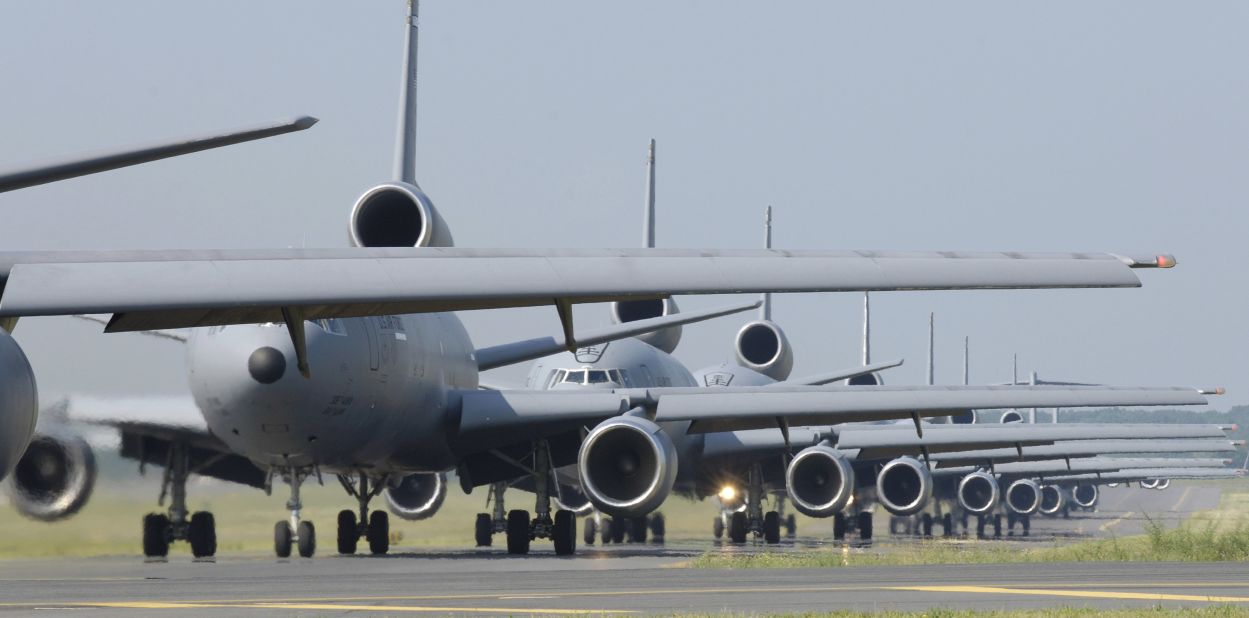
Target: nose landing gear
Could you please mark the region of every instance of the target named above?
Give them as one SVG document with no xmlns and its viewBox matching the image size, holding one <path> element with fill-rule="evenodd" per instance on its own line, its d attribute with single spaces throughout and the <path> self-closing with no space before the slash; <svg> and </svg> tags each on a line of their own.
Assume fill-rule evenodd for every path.
<svg viewBox="0 0 1249 618">
<path fill-rule="evenodd" d="M 311 521 L 301 521 L 300 515 L 302 508 L 300 489 L 309 471 L 292 468 L 288 472 L 288 481 L 290 488 L 290 497 L 286 505 L 290 512 L 290 521 L 279 521 L 274 526 L 274 544 L 275 554 L 280 558 L 290 558 L 293 544 L 301 557 L 310 558 L 315 554 L 316 544 L 315 527 Z"/>
</svg>

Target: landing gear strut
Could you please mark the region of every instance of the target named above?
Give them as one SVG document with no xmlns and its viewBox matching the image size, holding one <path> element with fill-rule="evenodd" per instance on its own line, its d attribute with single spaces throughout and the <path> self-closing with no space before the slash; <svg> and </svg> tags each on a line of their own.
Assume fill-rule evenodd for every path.
<svg viewBox="0 0 1249 618">
<path fill-rule="evenodd" d="M 337 520 L 337 546 L 339 554 L 355 554 L 360 537 L 367 539 L 371 554 L 380 555 L 387 553 L 389 548 L 389 515 L 384 511 L 373 511 L 370 515 L 368 506 L 370 501 L 381 493 L 386 487 L 386 477 L 379 478 L 370 489 L 370 478 L 362 472 L 359 476 L 357 486 L 348 475 L 338 475 L 338 480 L 348 494 L 357 499 L 359 515 L 347 508 L 339 512 Z"/>
<path fill-rule="evenodd" d="M 307 477 L 308 471 L 291 467 L 287 473 L 290 495 L 286 505 L 290 512 L 290 521 L 278 521 L 274 527 L 274 544 L 275 554 L 280 558 L 287 558 L 291 556 L 292 545 L 296 546 L 301 557 L 310 558 L 315 554 L 316 544 L 315 527 L 311 521 L 301 521 L 302 503 L 300 497 L 300 487 Z"/>
<path fill-rule="evenodd" d="M 506 533 L 508 553 L 519 555 L 528 554 L 531 540 L 541 538 L 552 539 L 556 555 L 570 555 L 575 552 L 577 532 L 575 513 L 566 509 L 559 509 L 552 517 L 550 488 L 553 468 L 548 444 L 544 439 L 533 443 L 531 473 L 535 482 L 535 509 L 532 519 L 529 512 L 522 510 L 505 511 L 503 496 L 507 484 L 495 483 L 491 490 L 494 501 L 494 518 L 484 513 L 478 514 L 475 529 L 475 535 L 478 546 L 489 546 L 492 533 L 499 531 Z"/>
<path fill-rule="evenodd" d="M 170 446 L 164 468 L 161 493 L 157 503 L 163 507 L 166 495 L 170 496 L 170 505 L 167 514 L 152 513 L 145 516 L 143 522 L 143 548 L 145 557 L 154 558 L 167 556 L 170 543 L 176 540 L 189 541 L 194 558 L 205 558 L 214 556 L 217 547 L 214 516 L 208 512 L 196 512 L 188 518 L 188 510 L 186 502 L 186 483 L 189 476 L 189 453 L 185 444 L 175 443 Z"/>
<path fill-rule="evenodd" d="M 757 538 L 761 536 L 766 544 L 776 544 L 780 542 L 781 515 L 776 511 L 763 512 L 764 489 L 763 485 L 762 464 L 754 463 L 748 468 L 746 493 L 745 497 L 746 507 L 744 511 L 732 513 L 729 520 L 728 530 L 730 541 L 737 543 L 744 543 L 748 534 L 752 534 Z"/>
</svg>

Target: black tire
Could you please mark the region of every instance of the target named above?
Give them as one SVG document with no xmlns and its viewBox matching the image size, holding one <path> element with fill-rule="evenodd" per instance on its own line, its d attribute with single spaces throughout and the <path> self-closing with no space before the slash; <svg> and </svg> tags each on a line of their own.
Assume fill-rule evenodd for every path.
<svg viewBox="0 0 1249 618">
<path fill-rule="evenodd" d="M 169 538 L 168 534 L 170 522 L 167 516 L 163 514 L 152 513 L 145 516 L 143 520 L 143 549 L 145 557 L 167 557 L 169 548 Z"/>
<path fill-rule="evenodd" d="M 976 536 L 981 539 L 985 538 L 985 529 L 987 522 L 986 516 L 982 515 L 977 515 L 976 532 Z"/>
<path fill-rule="evenodd" d="M 647 518 L 644 516 L 629 519 L 629 543 L 645 543 L 647 539 L 648 527 Z"/>
<path fill-rule="evenodd" d="M 612 518 L 606 518 L 602 520 L 600 528 L 602 544 L 605 546 L 611 543 L 613 538 L 612 528 L 613 530 L 613 522 Z"/>
<path fill-rule="evenodd" d="M 655 513 L 650 518 L 650 529 L 652 542 L 656 544 L 663 544 L 666 531 L 666 521 L 662 513 Z"/>
<path fill-rule="evenodd" d="M 292 547 L 292 533 L 288 522 L 280 521 L 275 524 L 274 529 L 274 545 L 275 553 L 278 558 L 290 558 Z"/>
<path fill-rule="evenodd" d="M 358 545 L 359 536 L 358 521 L 354 511 L 345 509 L 339 512 L 337 518 L 337 549 L 339 554 L 346 555 L 352 555 L 356 553 Z"/>
<path fill-rule="evenodd" d="M 724 520 L 722 516 L 716 516 L 713 521 L 713 535 L 716 540 L 720 540 L 724 536 L 725 528 Z"/>
<path fill-rule="evenodd" d="M 311 521 L 304 521 L 299 524 L 297 533 L 298 539 L 297 543 L 299 555 L 304 558 L 310 558 L 315 555 L 316 543 L 315 527 Z"/>
<path fill-rule="evenodd" d="M 866 541 L 872 540 L 873 534 L 873 521 L 872 514 L 868 512 L 863 512 L 858 515 L 858 527 L 861 540 Z"/>
<path fill-rule="evenodd" d="M 954 536 L 954 523 L 952 514 L 946 513 L 942 518 L 943 536 L 947 538 Z"/>
<path fill-rule="evenodd" d="M 1026 537 L 1030 536 L 1030 516 L 1021 516 L 1020 520 L 1022 531 L 1022 536 Z"/>
<path fill-rule="evenodd" d="M 775 511 L 770 511 L 765 514 L 763 522 L 763 535 L 765 543 L 774 545 L 779 543 L 780 539 L 781 519 L 779 513 Z"/>
<path fill-rule="evenodd" d="M 786 516 L 784 525 L 786 537 L 791 539 L 796 537 L 797 524 L 795 515 L 792 513 Z"/>
<path fill-rule="evenodd" d="M 214 557 L 217 547 L 217 541 L 215 531 L 215 518 L 210 512 L 195 512 L 189 521 L 188 540 L 191 546 L 193 556 L 197 558 Z"/>
<path fill-rule="evenodd" d="M 531 539 L 530 534 L 530 517 L 528 512 L 523 510 L 513 510 L 508 513 L 506 534 L 507 540 L 508 554 L 523 555 L 528 553 Z"/>
<path fill-rule="evenodd" d="M 934 522 L 931 514 L 925 513 L 921 515 L 920 528 L 922 536 L 926 538 L 931 538 L 933 535 L 933 526 Z"/>
<path fill-rule="evenodd" d="M 994 537 L 999 539 L 1002 535 L 1002 516 L 999 514 L 993 516 L 993 527 Z"/>
<path fill-rule="evenodd" d="M 583 533 L 583 541 L 588 546 L 593 546 L 597 540 L 598 530 L 597 522 L 593 516 L 590 516 L 585 519 Z"/>
<path fill-rule="evenodd" d="M 388 551 L 390 542 L 389 529 L 389 517 L 387 512 L 379 510 L 370 513 L 369 525 L 366 534 L 371 553 L 374 555 L 385 555 Z"/>
<path fill-rule="evenodd" d="M 611 538 L 613 543 L 620 544 L 624 542 L 625 540 L 627 529 L 626 520 L 623 518 L 612 517 L 610 525 Z"/>
<path fill-rule="evenodd" d="M 833 537 L 835 541 L 843 541 L 845 537 L 847 529 L 847 521 L 846 516 L 842 513 L 837 513 L 834 515 L 833 528 Z"/>
<path fill-rule="evenodd" d="M 475 542 L 477 547 L 488 547 L 492 545 L 493 529 L 493 520 L 491 515 L 486 513 L 480 513 L 476 515 L 475 526 Z"/>
<path fill-rule="evenodd" d="M 1007 536 L 1014 536 L 1014 529 L 1016 521 L 1016 515 L 1012 512 L 1007 512 Z"/>
<path fill-rule="evenodd" d="M 731 542 L 736 543 L 745 543 L 748 531 L 747 526 L 747 518 L 745 512 L 734 512 L 730 518 L 728 534 Z"/>
<path fill-rule="evenodd" d="M 576 516 L 571 510 L 558 510 L 555 515 L 552 530 L 555 553 L 562 556 L 572 555 L 575 551 L 576 545 Z"/>
</svg>

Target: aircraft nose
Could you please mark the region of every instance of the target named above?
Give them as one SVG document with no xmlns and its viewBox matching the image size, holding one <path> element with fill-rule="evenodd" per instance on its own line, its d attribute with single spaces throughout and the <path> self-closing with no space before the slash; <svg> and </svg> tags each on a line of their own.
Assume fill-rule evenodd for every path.
<svg viewBox="0 0 1249 618">
<path fill-rule="evenodd" d="M 259 348 L 252 352 L 248 359 L 248 370 L 253 379 L 262 384 L 270 384 L 275 382 L 283 376 L 286 369 L 286 359 L 282 352 L 272 347 L 265 346 Z"/>
</svg>

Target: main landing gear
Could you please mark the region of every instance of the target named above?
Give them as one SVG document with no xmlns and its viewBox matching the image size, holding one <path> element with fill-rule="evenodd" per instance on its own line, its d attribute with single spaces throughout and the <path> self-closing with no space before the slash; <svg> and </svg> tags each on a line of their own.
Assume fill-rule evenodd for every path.
<svg viewBox="0 0 1249 618">
<path fill-rule="evenodd" d="M 553 467 L 547 442 L 540 440 L 535 442 L 531 453 L 532 467 L 528 469 L 534 477 L 536 494 L 535 511 L 532 517 L 528 511 L 518 510 L 505 511 L 503 496 L 506 484 L 496 483 L 491 489 L 494 505 L 494 517 L 486 513 L 478 513 L 475 525 L 475 539 L 479 547 L 490 545 L 492 534 L 497 531 L 505 532 L 508 554 L 523 555 L 529 552 L 531 541 L 535 539 L 552 539 L 556 555 L 570 555 L 575 552 L 577 533 L 576 515 L 570 510 L 564 509 L 557 510 L 552 518 L 550 491 Z"/>
<path fill-rule="evenodd" d="M 165 466 L 161 493 L 157 503 L 163 506 L 166 495 L 171 498 L 167 514 L 153 513 L 146 515 L 143 520 L 143 550 L 146 558 L 162 558 L 167 556 L 171 542 L 177 540 L 189 541 L 194 558 L 208 558 L 214 556 L 217 548 L 214 516 L 209 512 L 197 512 L 189 516 L 186 501 L 186 484 L 189 473 L 189 453 L 185 444 L 174 443 L 169 450 Z"/>
<path fill-rule="evenodd" d="M 745 501 L 746 509 L 728 514 L 727 527 L 722 518 L 717 518 L 713 524 L 713 532 L 718 539 L 723 532 L 727 532 L 730 542 L 737 543 L 745 543 L 749 534 L 757 538 L 762 537 L 765 543 L 771 545 L 780 543 L 782 520 L 780 512 L 775 510 L 764 513 L 763 508 L 764 490 L 761 464 L 755 463 L 748 469 Z M 796 520 L 793 525 L 796 529 Z"/>
<path fill-rule="evenodd" d="M 853 528 L 858 530 L 861 541 L 870 543 L 873 535 L 873 516 L 871 512 L 861 511 L 852 519 L 844 513 L 838 513 L 834 515 L 833 530 L 834 541 L 844 541 L 846 533 Z"/>
<path fill-rule="evenodd" d="M 356 553 L 359 539 L 365 538 L 373 555 L 387 554 L 389 547 L 389 514 L 381 510 L 369 512 L 369 502 L 380 494 L 386 487 L 386 477 L 374 480 L 370 489 L 370 478 L 362 471 L 358 476 L 358 484 L 354 483 L 349 475 L 341 474 L 337 477 L 346 492 L 357 499 L 359 516 L 349 508 L 340 511 L 337 518 L 337 549 L 340 554 L 348 555 Z"/>
<path fill-rule="evenodd" d="M 300 487 L 308 475 L 308 471 L 291 467 L 287 473 L 290 490 L 290 497 L 286 505 L 290 512 L 290 521 L 278 521 L 274 527 L 274 544 L 275 554 L 280 558 L 289 558 L 294 545 L 301 557 L 310 558 L 316 553 L 316 533 L 314 524 L 309 521 L 301 521 L 300 515 L 302 508 L 300 496 Z"/>
</svg>

